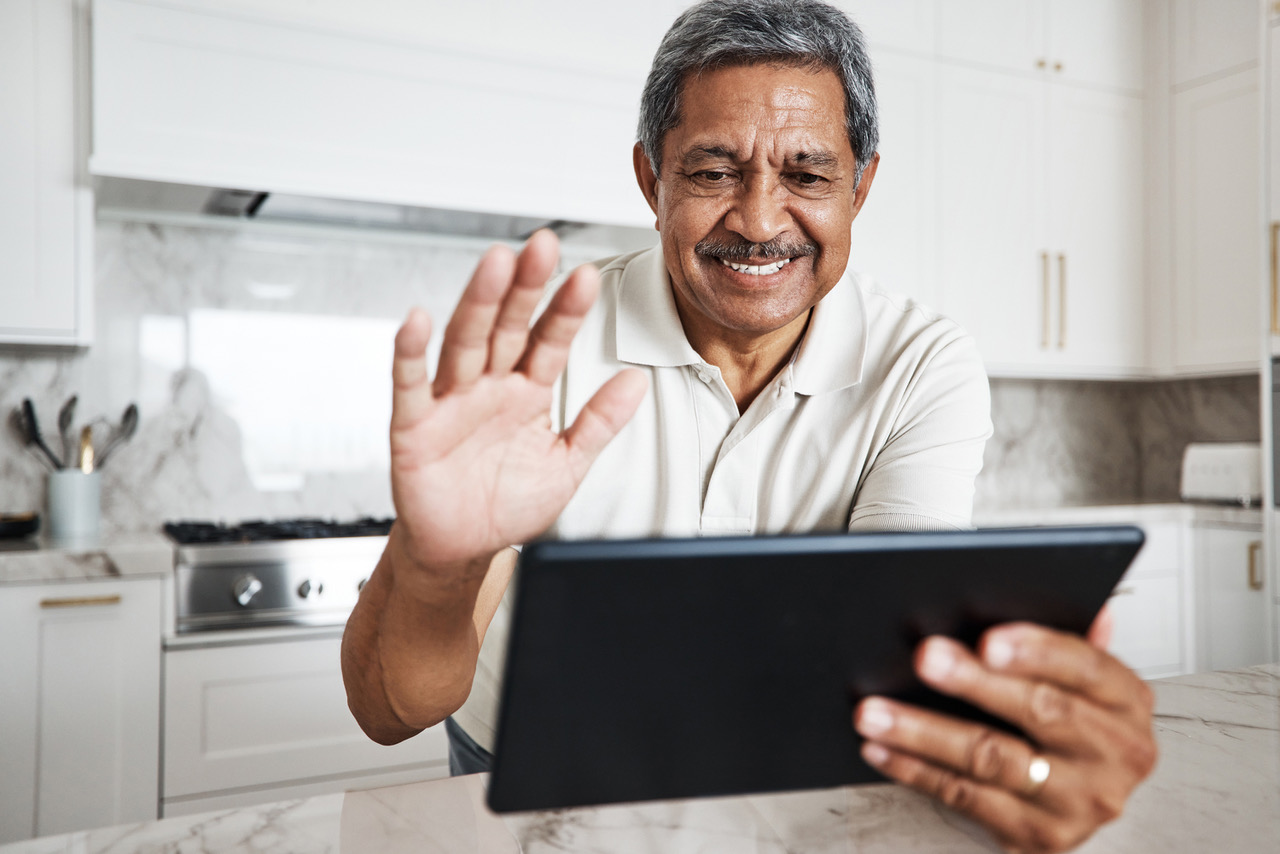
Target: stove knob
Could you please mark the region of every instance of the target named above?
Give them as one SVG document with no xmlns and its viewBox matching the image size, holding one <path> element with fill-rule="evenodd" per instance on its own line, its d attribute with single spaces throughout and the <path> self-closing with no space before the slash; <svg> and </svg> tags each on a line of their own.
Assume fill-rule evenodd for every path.
<svg viewBox="0 0 1280 854">
<path fill-rule="evenodd" d="M 319 595 L 323 593 L 323 582 L 318 582 L 313 584 L 312 580 L 308 579 L 302 582 L 297 590 L 298 595 L 305 600 L 313 594 Z"/>
<path fill-rule="evenodd" d="M 250 573 L 238 577 L 233 586 L 233 596 L 241 607 L 248 607 L 253 598 L 263 587 L 262 582 Z"/>
</svg>

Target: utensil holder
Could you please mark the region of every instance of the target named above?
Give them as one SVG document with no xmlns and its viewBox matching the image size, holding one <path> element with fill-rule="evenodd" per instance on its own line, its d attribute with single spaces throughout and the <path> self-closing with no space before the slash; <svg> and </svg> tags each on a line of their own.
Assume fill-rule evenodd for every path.
<svg viewBox="0 0 1280 854">
<path fill-rule="evenodd" d="M 48 478 L 48 534 L 51 540 L 62 543 L 82 542 L 95 540 L 99 532 L 100 510 L 100 476 L 98 472 L 86 473 L 71 468 L 49 473 Z"/>
</svg>

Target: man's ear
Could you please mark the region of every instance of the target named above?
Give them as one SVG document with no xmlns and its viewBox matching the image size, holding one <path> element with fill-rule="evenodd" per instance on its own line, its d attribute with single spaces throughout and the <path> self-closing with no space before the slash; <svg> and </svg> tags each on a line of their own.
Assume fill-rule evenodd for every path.
<svg viewBox="0 0 1280 854">
<path fill-rule="evenodd" d="M 657 187 L 658 179 L 651 163 L 641 144 L 637 142 L 633 148 L 633 164 L 638 185 L 651 209 L 656 215 L 658 211 L 657 196 L 658 191 Z M 659 224 L 655 219 L 655 228 L 659 228 Z"/>
<path fill-rule="evenodd" d="M 864 169 L 857 189 L 855 193 L 855 199 L 854 218 L 859 213 L 866 199 L 872 185 L 877 169 L 881 154 L 877 151 Z"/>
</svg>

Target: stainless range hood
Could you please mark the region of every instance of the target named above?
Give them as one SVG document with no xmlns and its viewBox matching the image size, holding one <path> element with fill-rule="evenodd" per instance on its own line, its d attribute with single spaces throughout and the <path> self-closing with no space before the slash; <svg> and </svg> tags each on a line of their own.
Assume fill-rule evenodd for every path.
<svg viewBox="0 0 1280 854">
<path fill-rule="evenodd" d="M 593 226 L 589 224 L 492 213 L 450 210 L 361 201 L 320 198 L 237 189 L 216 188 L 109 177 L 96 178 L 96 205 L 99 212 L 111 212 L 128 218 L 165 217 L 201 218 L 287 224 L 317 225 L 378 231 L 471 237 L 498 240 L 522 240 L 538 228 L 549 227 L 563 237 L 585 231 L 605 230 L 641 247 L 653 243 L 653 233 L 634 228 Z"/>
</svg>

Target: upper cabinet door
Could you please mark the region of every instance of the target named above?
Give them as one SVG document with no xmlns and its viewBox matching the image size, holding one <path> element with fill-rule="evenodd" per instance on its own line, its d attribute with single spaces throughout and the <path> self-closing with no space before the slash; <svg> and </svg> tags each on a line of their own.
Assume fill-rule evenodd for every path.
<svg viewBox="0 0 1280 854">
<path fill-rule="evenodd" d="M 1173 0 L 1173 86 L 1179 86 L 1207 76 L 1241 69 L 1258 60 L 1261 13 L 1257 0 Z"/>
<path fill-rule="evenodd" d="M 1048 322 L 1048 241 L 1046 232 L 1045 141 L 1046 110 L 1043 85 L 1038 79 L 950 66 L 939 70 L 939 284 L 942 308 L 974 336 L 990 371 L 1003 375 L 1032 374 L 1049 357 L 1043 336 Z"/>
<path fill-rule="evenodd" d="M 880 163 L 869 196 L 853 226 L 850 268 L 873 275 L 888 290 L 905 293 L 928 305 L 936 306 L 936 168 L 937 129 L 936 64 L 926 59 L 898 54 L 884 53 L 873 57 L 880 114 Z"/>
<path fill-rule="evenodd" d="M 1055 80 L 1117 88 L 1140 94 L 1144 87 L 1144 27 L 1143 0 L 1052 0 L 1049 7 L 1049 66 Z"/>
<path fill-rule="evenodd" d="M 0 343 L 87 344 L 91 336 L 90 292 L 92 277 L 92 193 L 78 176 L 77 48 L 76 10 L 74 0 L 8 0 L 0 4 L 0 138 Z"/>
<path fill-rule="evenodd" d="M 1254 371 L 1258 368 L 1264 324 L 1260 309 L 1262 202 L 1258 173 L 1260 154 L 1258 81 L 1256 71 L 1245 71 L 1179 92 L 1174 98 L 1174 298 L 1176 368 L 1182 371 Z"/>
<path fill-rule="evenodd" d="M 1140 97 L 1079 87 L 1051 86 L 1049 149 L 1052 264 L 1054 280 L 1052 338 L 1056 356 L 1064 364 L 1087 373 L 1129 375 L 1142 373 L 1146 362 L 1144 327 L 1143 103 Z"/>
<path fill-rule="evenodd" d="M 832 4 L 847 12 L 860 28 L 873 48 L 886 48 L 932 55 L 935 49 L 936 19 L 937 0 L 837 0 Z"/>
<path fill-rule="evenodd" d="M 946 1 L 938 4 L 937 15 L 938 30 L 937 47 L 939 57 L 1022 72 L 1033 73 L 1044 68 L 1048 61 L 1046 37 L 1046 0 L 970 0 L 963 2 Z"/>
</svg>

